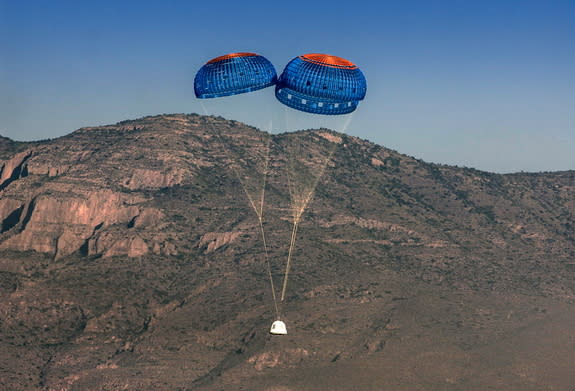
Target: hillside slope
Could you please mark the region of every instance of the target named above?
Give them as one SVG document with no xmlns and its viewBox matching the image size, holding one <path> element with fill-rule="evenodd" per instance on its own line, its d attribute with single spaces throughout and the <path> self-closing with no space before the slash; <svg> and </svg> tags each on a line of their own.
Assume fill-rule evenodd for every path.
<svg viewBox="0 0 575 391">
<path fill-rule="evenodd" d="M 430 164 L 351 136 L 318 130 L 271 136 L 237 122 L 195 115 L 159 115 L 102 127 L 84 128 L 58 139 L 26 144 L 1 139 L 0 193 L 0 389 L 21 390 L 353 390 L 473 390 L 478 389 L 535 390 L 569 390 L 575 382 L 574 361 L 575 291 L 575 172 L 499 175 L 463 168 Z M 321 172 L 323 160 L 334 152 L 299 228 L 287 296 L 281 310 L 290 334 L 272 338 L 267 332 L 275 315 L 257 218 L 245 193 L 259 200 L 266 145 L 270 144 L 264 220 L 274 281 L 279 288 L 290 241 L 292 212 L 286 173 L 293 164 L 289 151 L 295 140 L 302 165 L 298 175 Z"/>
</svg>

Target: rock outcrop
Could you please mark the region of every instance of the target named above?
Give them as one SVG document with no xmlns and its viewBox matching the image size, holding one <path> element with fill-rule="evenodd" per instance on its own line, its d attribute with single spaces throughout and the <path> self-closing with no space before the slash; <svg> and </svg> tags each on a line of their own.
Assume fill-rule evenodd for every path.
<svg viewBox="0 0 575 391">
<path fill-rule="evenodd" d="M 17 154 L 13 157 L 7 161 L 3 162 L 0 166 L 0 191 L 8 186 L 12 182 L 20 178 L 28 175 L 28 170 L 26 164 L 25 164 L 32 154 L 32 151 L 26 151 Z"/>
<path fill-rule="evenodd" d="M 228 232 L 220 233 L 210 232 L 202 235 L 198 244 L 198 247 L 205 248 L 205 252 L 208 253 L 212 252 L 218 249 L 223 246 L 227 245 L 233 242 L 240 236 L 240 232 Z"/>
<path fill-rule="evenodd" d="M 57 257 L 62 257 L 79 250 L 82 245 L 100 228 L 115 224 L 127 224 L 140 213 L 140 209 L 134 204 L 138 201 L 135 197 L 124 195 L 107 190 L 94 192 L 88 191 L 80 192 L 69 189 L 67 193 L 37 195 L 21 207 L 13 200 L 3 203 L 15 210 L 10 215 L 15 216 L 21 208 L 25 213 L 19 213 L 19 218 L 8 223 L 19 230 L 0 244 L 0 249 L 8 249 L 24 251 L 31 250 L 51 254 Z"/>
</svg>

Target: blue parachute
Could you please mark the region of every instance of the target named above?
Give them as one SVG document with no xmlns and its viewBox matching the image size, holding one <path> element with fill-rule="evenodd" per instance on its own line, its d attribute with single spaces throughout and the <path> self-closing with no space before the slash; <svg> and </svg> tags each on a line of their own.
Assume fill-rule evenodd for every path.
<svg viewBox="0 0 575 391">
<path fill-rule="evenodd" d="M 340 57 L 322 54 L 306 54 L 295 58 L 287 64 L 276 85 L 275 93 L 278 100 L 291 108 L 310 113 L 332 115 L 346 114 L 354 111 L 359 103 L 365 96 L 367 88 L 366 80 L 360 69 L 354 64 Z"/>
<path fill-rule="evenodd" d="M 262 56 L 252 53 L 231 53 L 213 59 L 207 62 L 197 73 L 194 80 L 194 88 L 196 97 L 201 99 L 214 98 L 245 93 L 265 88 L 276 84 L 277 80 L 277 75 L 274 67 L 269 60 Z"/>
</svg>

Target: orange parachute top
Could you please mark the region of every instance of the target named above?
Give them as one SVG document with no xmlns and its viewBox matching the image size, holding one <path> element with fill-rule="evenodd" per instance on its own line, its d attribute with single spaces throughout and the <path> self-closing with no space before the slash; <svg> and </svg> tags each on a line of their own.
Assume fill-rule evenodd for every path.
<svg viewBox="0 0 575 391">
<path fill-rule="evenodd" d="M 349 61 L 340 57 L 329 55 L 316 53 L 312 53 L 299 56 L 302 60 L 323 66 L 327 66 L 337 68 L 351 69 L 355 69 L 359 68 L 356 65 Z"/>
<path fill-rule="evenodd" d="M 241 52 L 237 53 L 232 53 L 220 56 L 213 59 L 212 59 L 206 63 L 209 64 L 229 59 L 238 57 L 242 57 L 257 56 L 257 54 L 256 53 L 244 52 Z"/>
</svg>

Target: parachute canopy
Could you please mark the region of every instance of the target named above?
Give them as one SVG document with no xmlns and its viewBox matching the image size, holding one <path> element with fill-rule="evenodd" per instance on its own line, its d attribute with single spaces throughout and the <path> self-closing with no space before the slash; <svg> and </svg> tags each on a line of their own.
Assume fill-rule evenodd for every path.
<svg viewBox="0 0 575 391">
<path fill-rule="evenodd" d="M 306 54 L 297 57 L 289 62 L 280 76 L 276 85 L 275 93 L 278 100 L 289 107 L 302 111 L 311 113 L 331 115 L 347 114 L 355 110 L 360 100 L 364 99 L 367 87 L 366 79 L 361 71 L 356 65 L 345 59 L 336 56 L 321 54 Z"/>
<path fill-rule="evenodd" d="M 194 88 L 196 97 L 202 99 L 220 97 L 239 94 L 259 90 L 274 85 L 277 80 L 277 75 L 274 67 L 269 60 L 262 56 L 252 53 L 232 53 L 215 58 L 207 62 L 197 73 L 194 80 Z"/>
</svg>

